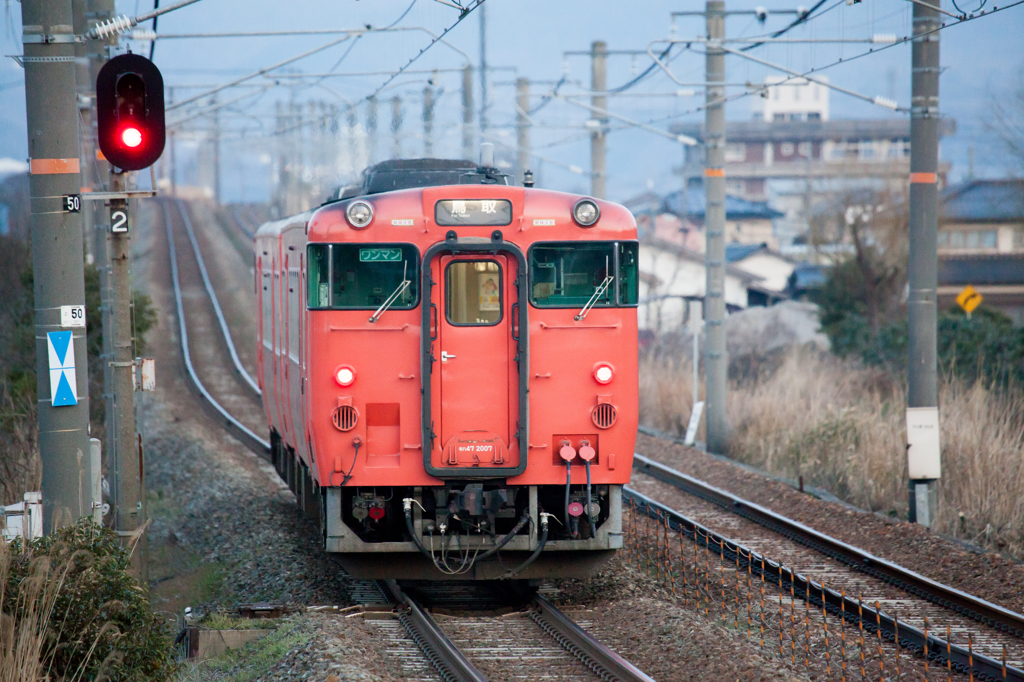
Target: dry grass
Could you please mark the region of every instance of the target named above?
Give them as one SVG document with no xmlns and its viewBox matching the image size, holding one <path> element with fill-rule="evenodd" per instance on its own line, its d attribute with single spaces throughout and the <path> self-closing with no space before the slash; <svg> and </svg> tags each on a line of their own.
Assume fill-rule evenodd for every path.
<svg viewBox="0 0 1024 682">
<path fill-rule="evenodd" d="M 31 549 L 25 550 L 23 557 L 29 560 L 28 569 L 21 581 L 13 580 L 15 556 L 8 544 L 0 539 L 0 682 L 35 682 L 55 678 L 53 668 L 58 648 L 55 644 L 59 637 L 63 621 L 57 608 L 62 593 L 70 587 L 69 580 L 74 570 L 75 556 L 70 556 L 55 562 L 50 556 L 43 554 L 36 555 Z M 84 649 L 79 668 L 57 676 L 66 682 L 79 682 L 89 676 L 97 682 L 108 679 L 105 673 L 108 666 L 119 658 L 119 654 L 109 655 L 98 670 L 86 671 L 101 637 L 113 626 L 103 625 L 93 643 L 80 641 L 73 643 Z"/>
<path fill-rule="evenodd" d="M 901 382 L 883 371 L 808 350 L 795 349 L 782 358 L 777 367 L 754 373 L 752 378 L 731 382 L 728 400 L 731 457 L 781 476 L 798 478 L 825 489 L 859 507 L 905 518 L 907 511 L 907 480 L 905 446 L 905 399 Z M 974 386 L 948 380 L 939 385 L 943 478 L 939 487 L 937 532 L 1017 555 L 1024 554 L 1024 395 L 1018 389 L 999 393 L 978 382 Z M 649 356 L 641 361 L 641 422 L 673 434 L 683 433 L 692 405 L 692 366 L 687 359 Z"/>
</svg>

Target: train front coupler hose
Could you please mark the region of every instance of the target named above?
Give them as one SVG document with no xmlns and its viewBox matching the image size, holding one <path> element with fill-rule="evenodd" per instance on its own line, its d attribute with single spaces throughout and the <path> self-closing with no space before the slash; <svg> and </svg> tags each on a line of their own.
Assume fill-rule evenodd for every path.
<svg viewBox="0 0 1024 682">
<path fill-rule="evenodd" d="M 432 561 L 436 563 L 433 555 L 423 544 L 415 530 L 413 519 L 413 510 L 414 498 L 403 498 L 403 507 L 407 530 L 411 537 L 414 544 L 421 553 Z M 486 559 L 498 552 L 514 538 L 530 520 L 529 510 L 526 510 L 516 525 L 496 543 L 496 545 L 474 559 L 470 564 Z M 444 530 L 443 523 L 440 530 L 443 536 Z"/>
</svg>

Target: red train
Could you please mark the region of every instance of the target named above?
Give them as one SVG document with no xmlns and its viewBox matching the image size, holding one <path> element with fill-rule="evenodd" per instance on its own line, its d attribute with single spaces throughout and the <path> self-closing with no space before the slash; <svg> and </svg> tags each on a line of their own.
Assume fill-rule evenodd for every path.
<svg viewBox="0 0 1024 682">
<path fill-rule="evenodd" d="M 314 211 L 261 226 L 256 236 L 256 288 L 261 314 L 258 366 L 275 467 L 294 491 L 302 509 L 320 523 L 326 551 L 336 553 L 348 570 L 358 577 L 440 579 L 538 578 L 588 575 L 622 546 L 621 486 L 630 479 L 638 409 L 637 354 L 638 247 L 636 225 L 629 211 L 615 203 L 509 184 L 509 176 L 470 162 L 421 159 L 387 161 L 364 171 L 363 184 Z"/>
</svg>

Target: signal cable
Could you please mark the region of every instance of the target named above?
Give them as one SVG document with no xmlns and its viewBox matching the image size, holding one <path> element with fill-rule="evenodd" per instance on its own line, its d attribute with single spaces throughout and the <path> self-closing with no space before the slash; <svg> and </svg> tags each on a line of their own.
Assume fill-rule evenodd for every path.
<svg viewBox="0 0 1024 682">
<path fill-rule="evenodd" d="M 992 10 L 960 19 L 949 23 L 942 22 L 939 27 L 916 35 L 906 36 L 895 41 L 877 48 L 870 48 L 866 51 L 847 58 L 841 58 L 833 62 L 810 69 L 797 76 L 792 76 L 772 85 L 779 85 L 798 78 L 805 78 L 809 75 L 874 54 L 878 53 L 891 48 L 911 42 L 916 39 L 939 32 L 946 29 L 1016 7 L 1024 4 L 1024 0 L 1016 0 L 1012 3 L 1002 6 L 994 6 Z M 671 119 L 675 119 L 706 110 L 708 106 L 727 103 L 748 97 L 761 90 L 753 90 L 722 97 L 714 101 L 694 107 L 685 111 L 655 118 L 644 122 L 647 125 L 658 123 Z M 636 127 L 632 125 L 624 125 L 612 130 L 624 130 Z"/>
<path fill-rule="evenodd" d="M 818 2 L 805 13 L 800 15 L 788 25 L 781 29 L 776 31 L 769 36 L 772 38 L 778 38 L 797 26 L 806 22 L 811 18 L 812 13 L 824 4 L 828 0 L 818 0 Z M 744 51 L 751 50 L 764 44 L 765 43 L 756 43 L 742 49 Z"/>
</svg>

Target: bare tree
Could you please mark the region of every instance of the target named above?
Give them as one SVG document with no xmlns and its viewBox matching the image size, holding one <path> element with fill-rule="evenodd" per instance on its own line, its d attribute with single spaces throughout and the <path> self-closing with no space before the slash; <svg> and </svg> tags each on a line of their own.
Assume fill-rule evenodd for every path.
<svg viewBox="0 0 1024 682">
<path fill-rule="evenodd" d="M 1024 65 L 1018 70 L 1016 80 L 1004 90 L 990 95 L 992 119 L 986 123 L 986 128 L 998 137 L 1005 151 L 1020 172 L 1024 173 Z"/>
</svg>

